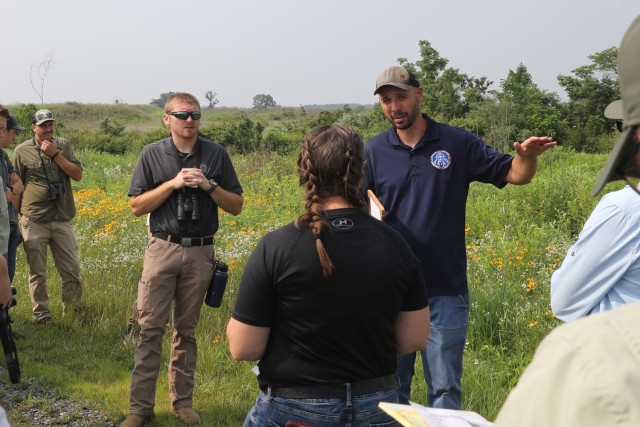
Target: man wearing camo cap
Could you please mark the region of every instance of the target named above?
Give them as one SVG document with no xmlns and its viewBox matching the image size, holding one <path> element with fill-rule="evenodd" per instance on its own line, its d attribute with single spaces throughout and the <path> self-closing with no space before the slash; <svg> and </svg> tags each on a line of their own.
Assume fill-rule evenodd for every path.
<svg viewBox="0 0 640 427">
<path fill-rule="evenodd" d="M 71 179 L 79 182 L 82 178 L 82 164 L 75 155 L 70 142 L 66 139 L 53 136 L 56 122 L 52 112 L 46 109 L 36 111 L 32 119 L 32 129 L 35 136 L 19 144 L 13 152 L 12 162 L 25 187 L 20 205 L 22 232 L 28 269 L 30 293 L 34 320 L 41 325 L 46 325 L 52 320 L 46 283 L 47 248 L 50 248 L 55 266 L 61 277 L 63 315 L 69 307 L 77 312 L 81 310 L 82 283 L 80 277 L 80 265 L 77 240 L 72 222 L 76 212 L 71 183 Z"/>
</svg>

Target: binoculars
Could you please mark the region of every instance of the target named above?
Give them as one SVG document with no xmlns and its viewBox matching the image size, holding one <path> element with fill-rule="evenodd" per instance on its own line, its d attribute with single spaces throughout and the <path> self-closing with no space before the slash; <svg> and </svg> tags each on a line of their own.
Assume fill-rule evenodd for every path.
<svg viewBox="0 0 640 427">
<path fill-rule="evenodd" d="M 63 197 L 65 190 L 63 182 L 59 181 L 48 182 L 48 194 L 49 192 L 48 200 L 52 201 L 57 200 Z"/>
<path fill-rule="evenodd" d="M 199 220 L 200 218 L 198 200 L 196 194 L 180 192 L 177 198 L 177 217 L 178 221 L 183 221 L 187 219 L 194 220 Z"/>
</svg>

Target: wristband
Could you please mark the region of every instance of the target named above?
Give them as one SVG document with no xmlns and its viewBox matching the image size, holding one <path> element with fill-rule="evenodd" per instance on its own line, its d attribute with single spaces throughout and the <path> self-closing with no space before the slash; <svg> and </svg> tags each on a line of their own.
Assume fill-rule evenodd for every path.
<svg viewBox="0 0 640 427">
<path fill-rule="evenodd" d="M 50 159 L 54 159 L 60 152 L 61 151 L 57 151 L 54 155 L 50 157 Z"/>
</svg>

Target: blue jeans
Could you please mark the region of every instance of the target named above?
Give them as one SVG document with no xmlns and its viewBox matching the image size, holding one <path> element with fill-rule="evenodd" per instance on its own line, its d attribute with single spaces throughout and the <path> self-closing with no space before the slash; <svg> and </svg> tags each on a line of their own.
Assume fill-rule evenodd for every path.
<svg viewBox="0 0 640 427">
<path fill-rule="evenodd" d="M 288 421 L 303 422 L 314 427 L 333 427 L 337 425 L 348 427 L 372 427 L 376 426 L 395 427 L 400 425 L 377 406 L 379 402 L 398 403 L 398 393 L 396 388 L 357 396 L 351 396 L 346 393 L 344 398 L 309 399 L 287 399 L 269 396 L 262 391 L 258 393 L 255 406 L 249 412 L 244 422 L 244 427 L 284 427 Z"/>
<path fill-rule="evenodd" d="M 427 400 L 431 407 L 451 409 L 461 409 L 462 394 L 461 389 L 461 380 L 463 368 L 463 354 L 466 338 L 469 315 L 469 299 L 468 294 L 453 296 L 439 296 L 429 297 L 431 327 L 427 347 L 421 353 L 425 379 L 428 385 Z M 397 371 L 400 383 L 399 387 L 400 403 L 409 403 L 411 390 L 411 382 L 414 372 L 416 353 L 412 353 L 398 358 Z"/>
</svg>

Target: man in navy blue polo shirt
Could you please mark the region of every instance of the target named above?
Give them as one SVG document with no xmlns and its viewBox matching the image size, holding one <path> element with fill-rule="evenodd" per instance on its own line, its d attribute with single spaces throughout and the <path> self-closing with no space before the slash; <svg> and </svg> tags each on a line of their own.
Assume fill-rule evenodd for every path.
<svg viewBox="0 0 640 427">
<path fill-rule="evenodd" d="M 468 322 L 469 305 L 466 269 L 467 265 L 464 234 L 466 201 L 470 183 L 474 181 L 490 183 L 501 189 L 508 183 L 520 185 L 529 183 L 537 170 L 537 157 L 557 144 L 549 137 L 532 137 L 523 142 L 514 144 L 515 157 L 500 152 L 469 132 L 435 122 L 420 110 L 423 98 L 423 90 L 415 76 L 404 67 L 393 65 L 382 72 L 377 79 L 375 92 L 379 97 L 383 111 L 392 124 L 391 128 L 370 140 L 365 149 L 366 163 L 363 190 L 372 189 L 386 210 L 385 222 L 400 231 L 422 263 L 424 277 L 428 287 L 431 311 L 431 325 L 428 345 L 422 354 L 429 404 L 434 407 L 460 409 L 463 354 Z M 398 358 L 401 403 L 409 402 L 411 379 L 414 373 L 415 353 Z"/>
</svg>

